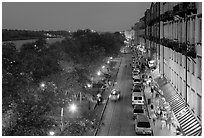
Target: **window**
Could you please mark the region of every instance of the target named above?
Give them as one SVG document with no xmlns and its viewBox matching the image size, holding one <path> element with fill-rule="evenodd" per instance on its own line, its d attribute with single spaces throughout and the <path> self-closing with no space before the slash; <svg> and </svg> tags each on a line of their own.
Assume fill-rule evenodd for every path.
<svg viewBox="0 0 204 138">
<path fill-rule="evenodd" d="M 195 44 L 195 19 L 192 19 L 192 35 L 193 33 L 192 38 L 192 43 Z"/>
<path fill-rule="evenodd" d="M 182 97 L 182 87 L 183 83 L 182 82 L 182 78 L 180 76 L 180 93 Z"/>
<path fill-rule="evenodd" d="M 174 55 L 174 51 L 172 49 L 172 60 L 173 62 L 175 58 Z"/>
<path fill-rule="evenodd" d="M 198 38 L 198 42 L 201 43 L 202 41 L 202 18 L 199 18 L 198 28 L 199 27 L 198 29 L 199 33 Z"/>
<path fill-rule="evenodd" d="M 194 76 L 195 72 L 195 64 L 193 60 L 192 62 L 192 73 Z"/>
<path fill-rule="evenodd" d="M 189 59 L 187 59 L 187 71 L 191 70 L 190 69 L 190 63 L 191 63 Z"/>
<path fill-rule="evenodd" d="M 198 66 L 197 64 L 198 76 L 196 76 L 200 79 L 201 79 L 202 69 L 202 62 L 200 61 L 202 61 L 200 57 L 199 56 L 197 62 Z"/>
<path fill-rule="evenodd" d="M 191 88 L 191 108 L 194 113 L 195 113 L 195 109 L 196 107 L 195 108 L 196 102 L 195 104 L 196 99 L 195 94 L 195 90 Z"/>
<path fill-rule="evenodd" d="M 186 68 L 186 56 L 182 56 L 183 58 L 183 67 Z"/>
<path fill-rule="evenodd" d="M 202 116 L 202 102 L 201 97 L 198 93 L 197 96 L 197 107 L 198 111 L 197 109 L 197 115 L 200 120 Z"/>
</svg>

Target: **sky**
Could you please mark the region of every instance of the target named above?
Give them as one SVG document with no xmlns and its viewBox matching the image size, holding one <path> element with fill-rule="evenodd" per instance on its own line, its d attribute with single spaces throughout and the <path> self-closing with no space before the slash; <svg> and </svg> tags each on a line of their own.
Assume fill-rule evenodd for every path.
<svg viewBox="0 0 204 138">
<path fill-rule="evenodd" d="M 79 29 L 92 29 L 96 31 L 104 32 L 109 31 L 111 32 L 127 30 L 131 28 L 137 21 L 144 16 L 146 9 L 150 8 L 151 2 L 2 2 L 2 28 L 5 29 L 35 30 L 58 30 L 75 31 Z"/>
</svg>

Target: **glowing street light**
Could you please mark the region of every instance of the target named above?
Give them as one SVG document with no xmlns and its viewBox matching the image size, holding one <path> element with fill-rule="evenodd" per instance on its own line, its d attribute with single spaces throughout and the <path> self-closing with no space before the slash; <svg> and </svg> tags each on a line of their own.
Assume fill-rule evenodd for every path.
<svg viewBox="0 0 204 138">
<path fill-rule="evenodd" d="M 111 61 L 113 58 L 114 57 L 110 57 Z"/>
<path fill-rule="evenodd" d="M 91 86 L 91 84 L 87 84 L 87 87 L 90 88 Z"/>
<path fill-rule="evenodd" d="M 49 135 L 54 136 L 55 132 L 54 131 L 50 131 L 49 134 Z"/>
<path fill-rule="evenodd" d="M 63 131 L 64 127 L 63 116 L 64 118 L 64 107 L 62 107 L 61 110 L 61 131 Z M 73 113 L 76 112 L 77 108 L 76 104 L 72 103 L 73 104 L 70 104 L 68 108 L 69 108 L 69 111 Z"/>
<path fill-rule="evenodd" d="M 100 70 L 99 72 L 98 70 L 97 75 L 100 76 L 101 74 Z"/>
<path fill-rule="evenodd" d="M 69 106 L 69 109 L 71 112 L 75 112 L 77 109 L 77 107 L 74 103 Z"/>
<path fill-rule="evenodd" d="M 45 82 L 41 82 L 40 87 L 42 90 L 45 90 L 46 85 Z"/>
<path fill-rule="evenodd" d="M 103 70 L 105 67 L 106 66 L 102 66 Z"/>
<path fill-rule="evenodd" d="M 110 62 L 108 59 L 107 63 L 109 64 Z"/>
</svg>

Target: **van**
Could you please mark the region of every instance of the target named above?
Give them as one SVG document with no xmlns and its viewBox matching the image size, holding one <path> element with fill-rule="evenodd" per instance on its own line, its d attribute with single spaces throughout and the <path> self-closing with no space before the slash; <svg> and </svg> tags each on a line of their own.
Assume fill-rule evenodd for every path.
<svg viewBox="0 0 204 138">
<path fill-rule="evenodd" d="M 137 136 L 138 134 L 147 135 L 151 135 L 152 137 L 153 133 L 153 130 L 151 128 L 149 118 L 148 119 L 147 115 L 139 114 L 136 116 L 135 123 L 135 129 Z"/>
<path fill-rule="evenodd" d="M 144 98 L 142 94 L 143 93 L 133 92 L 132 95 L 132 106 L 134 106 L 136 104 L 140 104 L 144 105 Z"/>
</svg>

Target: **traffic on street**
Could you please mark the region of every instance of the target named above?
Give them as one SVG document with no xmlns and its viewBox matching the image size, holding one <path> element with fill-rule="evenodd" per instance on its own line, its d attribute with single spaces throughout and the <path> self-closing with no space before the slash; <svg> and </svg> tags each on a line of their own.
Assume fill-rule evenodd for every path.
<svg viewBox="0 0 204 138">
<path fill-rule="evenodd" d="M 179 130 L 179 124 L 177 123 L 172 111 L 169 105 L 165 100 L 158 91 L 158 88 L 155 83 L 151 76 L 151 72 L 156 68 L 153 65 L 149 66 L 148 61 L 145 57 L 145 53 L 140 51 L 139 47 L 132 47 L 127 47 L 126 53 L 121 56 L 121 64 L 117 76 L 116 81 L 117 83 L 110 92 L 109 98 L 107 96 L 108 101 L 107 105 L 105 109 L 99 126 L 96 134 L 94 135 L 101 136 L 123 136 L 146 135 L 154 136 L 165 135 L 183 135 Z"/>
</svg>

